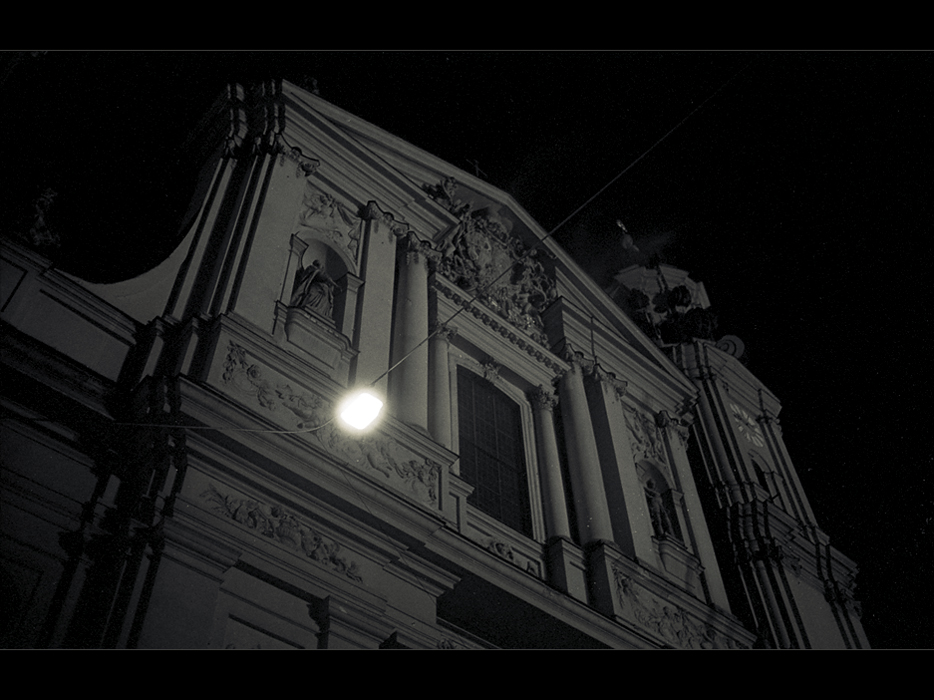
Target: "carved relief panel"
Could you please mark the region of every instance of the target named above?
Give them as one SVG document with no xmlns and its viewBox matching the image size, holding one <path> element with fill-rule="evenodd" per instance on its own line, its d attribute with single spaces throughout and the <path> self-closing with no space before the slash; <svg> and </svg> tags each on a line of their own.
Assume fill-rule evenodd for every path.
<svg viewBox="0 0 934 700">
<path fill-rule="evenodd" d="M 526 246 L 512 232 L 514 223 L 493 207 L 472 210 L 472 206 L 456 199 L 456 182 L 449 178 L 436 186 L 425 186 L 426 192 L 461 220 L 439 244 L 437 268 L 443 275 L 476 297 L 502 317 L 540 343 L 547 345 L 541 313 L 557 296 L 554 274 L 547 269 L 547 255 L 543 250 Z"/>
</svg>

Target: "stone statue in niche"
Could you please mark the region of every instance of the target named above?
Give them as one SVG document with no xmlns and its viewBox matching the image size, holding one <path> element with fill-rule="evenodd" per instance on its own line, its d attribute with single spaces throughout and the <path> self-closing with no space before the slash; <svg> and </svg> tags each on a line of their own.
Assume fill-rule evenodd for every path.
<svg viewBox="0 0 934 700">
<path fill-rule="evenodd" d="M 337 285 L 322 267 L 320 261 L 316 260 L 310 266 L 303 269 L 297 276 L 290 301 L 290 306 L 304 309 L 328 318 L 331 318 L 333 308 L 334 294 Z"/>
<path fill-rule="evenodd" d="M 653 479 L 649 479 L 646 483 L 645 488 L 645 493 L 651 521 L 656 537 L 666 537 L 675 535 L 672 518 L 669 513 L 661 493 L 655 489 L 655 483 Z"/>
</svg>

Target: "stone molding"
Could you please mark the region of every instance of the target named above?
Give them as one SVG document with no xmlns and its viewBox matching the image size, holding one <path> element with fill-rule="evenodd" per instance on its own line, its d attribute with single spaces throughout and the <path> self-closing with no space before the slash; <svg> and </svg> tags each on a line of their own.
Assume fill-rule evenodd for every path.
<svg viewBox="0 0 934 700">
<path fill-rule="evenodd" d="M 465 308 L 465 310 L 508 341 L 522 350 L 557 374 L 562 375 L 567 369 L 550 358 L 541 344 L 506 324 L 491 312 L 482 307 L 472 303 L 473 299 L 456 291 L 451 289 L 445 284 L 433 281 L 434 288 L 457 305 Z"/>
<path fill-rule="evenodd" d="M 628 382 L 617 378 L 615 374 L 604 369 L 599 363 L 595 361 L 592 366 L 589 374 L 594 380 L 607 385 L 612 389 L 617 399 L 621 402 L 626 394 L 628 387 Z"/>
</svg>

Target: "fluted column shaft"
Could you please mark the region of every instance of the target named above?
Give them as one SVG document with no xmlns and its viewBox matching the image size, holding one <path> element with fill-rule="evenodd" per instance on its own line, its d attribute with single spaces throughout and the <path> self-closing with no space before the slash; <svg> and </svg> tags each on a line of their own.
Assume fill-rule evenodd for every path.
<svg viewBox="0 0 934 700">
<path fill-rule="evenodd" d="M 539 470 L 546 530 L 548 537 L 558 537 L 571 539 L 557 440 L 554 425 L 553 411 L 556 401 L 554 395 L 543 387 L 539 387 L 528 392 L 533 409 L 533 417 L 538 455 Z"/>
</svg>

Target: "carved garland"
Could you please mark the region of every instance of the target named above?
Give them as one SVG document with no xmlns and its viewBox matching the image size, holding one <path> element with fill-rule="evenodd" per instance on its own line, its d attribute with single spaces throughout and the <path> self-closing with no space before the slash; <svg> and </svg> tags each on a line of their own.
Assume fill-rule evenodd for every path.
<svg viewBox="0 0 934 700">
<path fill-rule="evenodd" d="M 260 406 L 270 411 L 277 411 L 281 406 L 302 420 L 296 426 L 297 430 L 306 430 L 309 438 L 315 440 L 329 453 L 357 467 L 374 469 L 421 501 L 436 507 L 438 502 L 441 465 L 428 458 L 422 459 L 390 438 L 376 434 L 353 437 L 342 432 L 330 422 L 334 411 L 331 403 L 318 395 L 296 392 L 288 384 L 274 385 L 263 376 L 263 372 L 258 365 L 249 362 L 244 348 L 230 340 L 222 377 L 224 382 L 242 393 L 254 396 Z"/>
<path fill-rule="evenodd" d="M 200 496 L 210 503 L 214 511 L 266 537 L 300 552 L 317 563 L 345 576 L 358 583 L 362 582 L 356 562 L 348 561 L 341 553 L 341 545 L 334 541 L 328 541 L 320 533 L 277 506 L 264 504 L 254 500 L 223 495 L 212 484 Z"/>
</svg>

